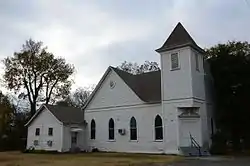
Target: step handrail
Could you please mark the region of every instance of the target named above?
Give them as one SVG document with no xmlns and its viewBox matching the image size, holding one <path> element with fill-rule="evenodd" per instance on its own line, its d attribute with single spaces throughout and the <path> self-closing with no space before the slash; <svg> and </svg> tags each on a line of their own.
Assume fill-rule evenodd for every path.
<svg viewBox="0 0 250 166">
<path fill-rule="evenodd" d="M 199 156 L 203 156 L 201 154 L 201 146 L 199 144 L 191 134 L 192 133 L 188 133 L 190 134 L 191 146 L 192 148 L 194 146 L 198 151 L 199 152 Z"/>
</svg>

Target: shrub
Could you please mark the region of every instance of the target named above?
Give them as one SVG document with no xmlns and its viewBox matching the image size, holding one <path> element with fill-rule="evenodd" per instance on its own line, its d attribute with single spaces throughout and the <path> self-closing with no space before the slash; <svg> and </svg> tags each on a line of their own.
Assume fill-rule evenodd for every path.
<svg viewBox="0 0 250 166">
<path fill-rule="evenodd" d="M 94 148 L 93 147 L 92 152 L 99 152 L 99 149 L 98 148 Z"/>
<path fill-rule="evenodd" d="M 210 148 L 210 153 L 213 154 L 221 155 L 222 154 L 226 154 L 228 150 L 227 143 L 228 141 L 225 135 L 226 134 L 220 133 L 222 132 L 217 132 L 216 134 L 212 136 L 212 144 Z"/>
</svg>

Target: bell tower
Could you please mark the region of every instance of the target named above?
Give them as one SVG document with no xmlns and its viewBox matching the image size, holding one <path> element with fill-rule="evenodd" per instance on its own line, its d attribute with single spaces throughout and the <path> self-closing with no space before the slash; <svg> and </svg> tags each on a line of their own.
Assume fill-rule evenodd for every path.
<svg viewBox="0 0 250 166">
<path fill-rule="evenodd" d="M 170 35 L 162 46 L 155 51 L 160 54 L 161 64 L 161 81 L 162 107 L 164 122 L 164 148 L 166 153 L 180 154 L 180 147 L 190 143 L 188 133 L 192 133 L 199 144 L 202 145 L 207 136 L 204 135 L 202 130 L 207 131 L 207 121 L 205 89 L 204 72 L 203 62 L 204 50 L 199 47 L 180 22 L 179 22 Z M 196 110 L 197 120 L 193 127 L 188 128 L 188 123 L 183 126 L 183 122 L 180 118 L 180 115 L 186 113 L 185 110 Z M 191 129 L 195 129 L 195 132 Z"/>
</svg>

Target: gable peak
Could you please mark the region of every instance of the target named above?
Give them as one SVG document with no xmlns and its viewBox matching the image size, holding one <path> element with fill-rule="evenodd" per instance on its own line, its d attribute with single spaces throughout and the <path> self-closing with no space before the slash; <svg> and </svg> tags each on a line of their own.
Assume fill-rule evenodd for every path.
<svg viewBox="0 0 250 166">
<path fill-rule="evenodd" d="M 183 47 L 186 46 L 190 46 L 200 51 L 202 51 L 202 49 L 198 46 L 190 35 L 184 27 L 179 21 L 178 23 L 175 27 L 172 32 L 167 39 L 164 44 L 160 48 L 156 50 L 158 53 L 170 50 L 177 48 Z"/>
</svg>

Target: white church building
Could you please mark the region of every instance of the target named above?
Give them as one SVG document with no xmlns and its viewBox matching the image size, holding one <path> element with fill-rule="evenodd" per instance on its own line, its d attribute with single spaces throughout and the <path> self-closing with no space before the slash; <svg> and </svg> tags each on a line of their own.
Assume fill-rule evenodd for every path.
<svg viewBox="0 0 250 166">
<path fill-rule="evenodd" d="M 48 105 L 43 105 L 29 121 L 26 125 L 28 128 L 27 145 L 27 149 L 31 148 L 47 150 L 55 150 L 61 152 L 65 152 L 77 147 L 81 150 L 86 151 L 97 149 L 101 151 L 120 152 L 143 153 L 176 154 L 183 154 L 188 150 L 193 148 L 200 150 L 208 149 L 211 144 L 211 136 L 214 130 L 213 117 L 213 110 L 211 78 L 208 66 L 204 58 L 204 50 L 199 47 L 185 29 L 179 22 L 162 47 L 155 51 L 159 53 L 161 70 L 135 75 L 130 74 L 117 68 L 109 67 L 104 74 L 86 104 L 84 110 L 67 107 Z"/>
</svg>

